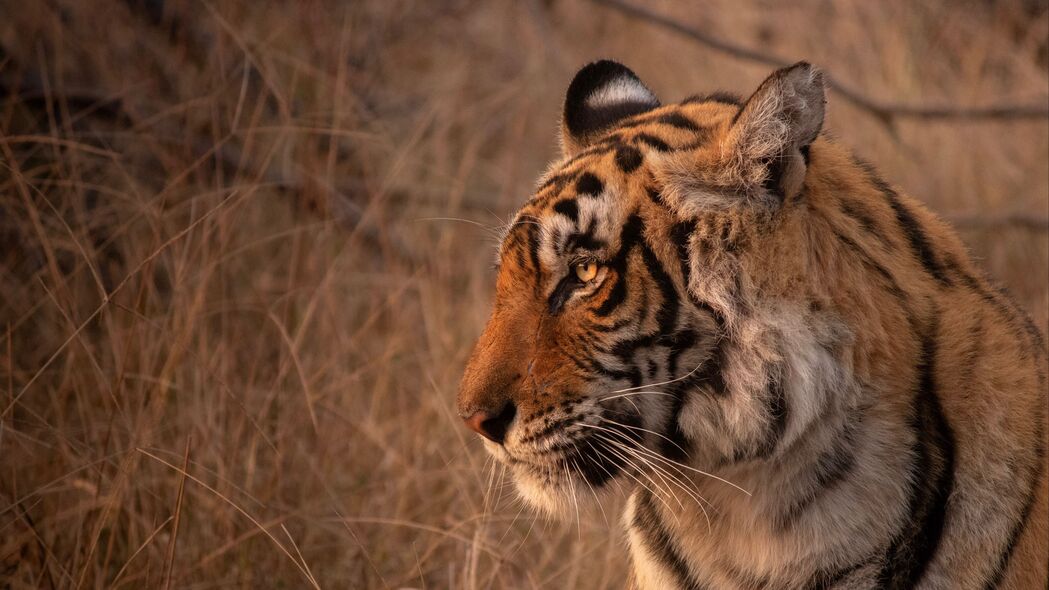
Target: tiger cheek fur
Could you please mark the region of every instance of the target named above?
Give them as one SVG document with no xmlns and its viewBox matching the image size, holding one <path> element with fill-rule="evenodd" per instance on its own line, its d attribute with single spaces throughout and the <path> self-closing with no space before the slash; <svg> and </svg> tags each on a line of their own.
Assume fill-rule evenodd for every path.
<svg viewBox="0 0 1049 590">
<path fill-rule="evenodd" d="M 457 410 L 512 473 L 524 498 L 552 513 L 573 513 L 574 504 L 620 486 L 632 493 L 624 516 L 637 584 L 644 588 L 1025 588 L 1047 584 L 1046 350 L 1042 337 L 1010 299 L 979 272 L 953 232 L 918 203 L 893 189 L 869 166 L 823 135 L 824 83 L 820 71 L 804 63 L 774 72 L 746 101 L 720 92 L 664 106 L 629 69 L 604 60 L 582 68 L 568 89 L 561 123 L 563 158 L 551 166 L 501 242 L 494 312 L 465 370 Z"/>
</svg>

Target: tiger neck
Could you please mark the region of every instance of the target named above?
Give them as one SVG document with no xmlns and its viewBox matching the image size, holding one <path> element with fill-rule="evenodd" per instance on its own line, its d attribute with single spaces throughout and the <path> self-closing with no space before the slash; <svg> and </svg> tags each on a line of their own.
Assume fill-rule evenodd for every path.
<svg viewBox="0 0 1049 590">
<path fill-rule="evenodd" d="M 782 302 L 755 308 L 748 325 L 739 325 L 738 336 L 726 342 L 720 350 L 718 383 L 724 391 L 715 391 L 708 381 L 690 392 L 678 420 L 689 441 L 688 477 L 683 486 L 665 485 L 658 478 L 632 496 L 627 518 L 636 562 L 659 562 L 664 573 L 685 564 L 689 570 L 698 568 L 725 587 L 749 587 L 732 576 L 735 571 L 758 572 L 770 587 L 790 586 L 813 578 L 835 563 L 851 563 L 872 552 L 892 535 L 906 505 L 908 457 L 883 451 L 887 440 L 905 440 L 911 435 L 891 408 L 872 403 L 876 393 L 858 383 L 847 362 L 852 339 L 838 320 Z"/>
</svg>

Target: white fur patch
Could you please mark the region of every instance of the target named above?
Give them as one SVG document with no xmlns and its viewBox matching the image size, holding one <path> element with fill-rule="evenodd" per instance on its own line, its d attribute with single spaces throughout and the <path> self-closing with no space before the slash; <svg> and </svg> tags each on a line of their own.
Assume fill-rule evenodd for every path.
<svg viewBox="0 0 1049 590">
<path fill-rule="evenodd" d="M 658 100 L 653 93 L 646 88 L 639 80 L 624 76 L 611 81 L 592 92 L 586 99 L 586 107 L 596 109 L 624 103 L 631 103 L 636 102 L 658 104 Z"/>
</svg>

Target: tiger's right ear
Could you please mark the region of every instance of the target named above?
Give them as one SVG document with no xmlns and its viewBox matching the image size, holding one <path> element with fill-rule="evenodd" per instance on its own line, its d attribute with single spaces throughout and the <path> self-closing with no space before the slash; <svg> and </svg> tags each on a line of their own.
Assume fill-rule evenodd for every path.
<svg viewBox="0 0 1049 590">
<path fill-rule="evenodd" d="M 570 85 L 566 94 L 561 127 L 562 149 L 565 156 L 570 156 L 586 148 L 617 122 L 625 118 L 646 112 L 660 106 L 659 100 L 630 69 L 614 61 L 602 60 L 587 65 L 578 72 Z"/>
</svg>

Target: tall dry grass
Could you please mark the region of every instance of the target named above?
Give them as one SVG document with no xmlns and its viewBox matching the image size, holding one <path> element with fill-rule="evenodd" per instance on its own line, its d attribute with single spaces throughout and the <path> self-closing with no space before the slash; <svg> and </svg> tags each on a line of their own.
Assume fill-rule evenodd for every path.
<svg viewBox="0 0 1049 590">
<path fill-rule="evenodd" d="M 453 397 L 461 367 L 487 313 L 497 230 L 557 149 L 554 135 L 562 92 L 576 67 L 606 55 L 628 62 L 667 100 L 718 88 L 746 93 L 767 73 L 584 1 L 297 2 L 1 0 L 0 5 L 0 588 L 403 587 L 612 588 L 621 586 L 626 566 L 615 519 L 590 518 L 568 525 L 540 520 L 514 499 L 506 481 L 454 416 Z M 797 4 L 718 0 L 693 9 L 671 2 L 650 4 L 686 23 L 788 58 L 807 58 L 883 99 L 984 105 L 1001 97 L 1046 101 L 1048 16 L 1045 2 L 853 2 L 826 0 Z M 1049 237 L 1038 229 L 971 223 L 985 216 L 1022 212 L 1044 217 L 1049 207 L 1049 127 L 1046 122 L 898 124 L 892 129 L 831 96 L 828 127 L 896 182 L 943 214 L 967 219 L 964 237 L 991 272 L 1011 289 L 1044 329 L 1049 318 Z"/>
</svg>

